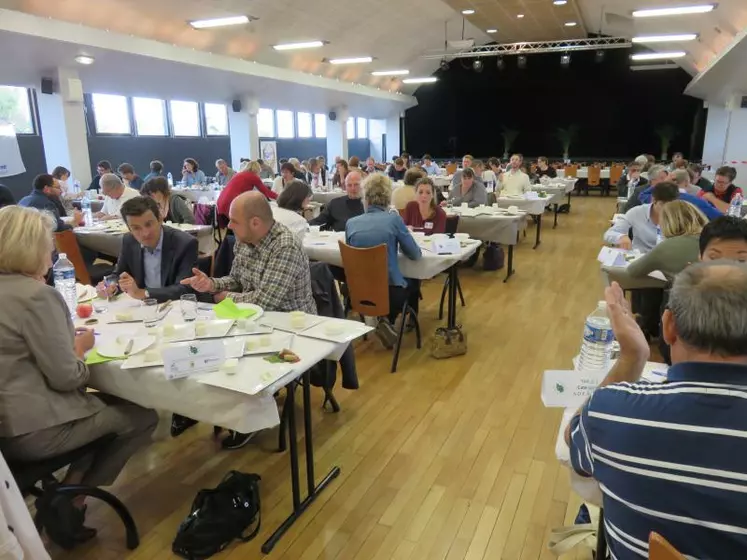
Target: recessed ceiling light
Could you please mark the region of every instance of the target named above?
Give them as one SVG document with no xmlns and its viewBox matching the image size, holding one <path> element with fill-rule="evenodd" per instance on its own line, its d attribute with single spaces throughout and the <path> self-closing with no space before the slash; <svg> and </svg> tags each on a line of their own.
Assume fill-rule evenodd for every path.
<svg viewBox="0 0 747 560">
<path fill-rule="evenodd" d="M 554 0 L 553 3 L 554 5 L 559 6 L 565 5 L 567 4 L 567 0 Z"/>
<path fill-rule="evenodd" d="M 371 72 L 372 75 L 377 76 L 387 76 L 408 75 L 410 70 L 402 70 L 393 70 L 375 71 Z"/>
<path fill-rule="evenodd" d="M 697 38 L 697 34 L 691 33 L 686 34 L 660 35 L 642 36 L 632 37 L 632 43 L 644 43 L 667 42 L 680 42 L 693 40 Z"/>
<path fill-rule="evenodd" d="M 574 21 L 570 21 L 563 24 L 567 27 L 575 27 L 577 24 L 578 23 Z"/>
<path fill-rule="evenodd" d="M 301 49 L 316 48 L 324 46 L 325 42 L 317 40 L 319 41 L 314 41 L 291 43 L 274 45 L 273 48 L 278 51 L 293 50 Z"/>
<path fill-rule="evenodd" d="M 420 77 L 418 78 L 410 78 L 402 80 L 404 84 L 416 84 L 429 83 L 433 83 L 437 81 L 437 77 Z"/>
<path fill-rule="evenodd" d="M 715 7 L 715 4 L 706 4 L 700 5 L 664 8 L 660 8 L 637 10 L 632 12 L 632 17 L 653 17 L 677 15 L 681 15 L 705 13 L 712 11 Z"/>
<path fill-rule="evenodd" d="M 526 16 L 522 13 L 519 14 L 518 13 L 516 17 L 520 19 L 524 18 Z"/>
<path fill-rule="evenodd" d="M 497 31 L 497 29 L 487 29 L 486 32 L 490 34 L 496 33 Z"/>
<path fill-rule="evenodd" d="M 75 57 L 75 61 L 83 65 L 89 65 L 93 64 L 94 60 L 95 60 L 94 57 L 87 55 L 79 55 Z"/>
<path fill-rule="evenodd" d="M 241 16 L 237 16 L 218 18 L 199 20 L 191 21 L 189 22 L 192 27 L 196 29 L 201 29 L 244 24 L 249 23 L 250 19 L 247 15 L 243 15 Z"/>
<path fill-rule="evenodd" d="M 373 61 L 373 58 L 369 56 L 363 57 L 356 57 L 348 58 L 332 59 L 328 60 L 329 63 L 337 65 L 344 64 L 354 64 L 369 63 Z"/>
<path fill-rule="evenodd" d="M 466 9 L 461 11 L 461 13 L 464 15 L 471 15 L 475 13 L 475 10 L 473 9 Z"/>
<path fill-rule="evenodd" d="M 686 56 L 686 51 L 673 51 L 671 52 L 646 53 L 642 53 L 631 55 L 631 60 L 650 60 L 671 59 L 680 58 Z"/>
</svg>

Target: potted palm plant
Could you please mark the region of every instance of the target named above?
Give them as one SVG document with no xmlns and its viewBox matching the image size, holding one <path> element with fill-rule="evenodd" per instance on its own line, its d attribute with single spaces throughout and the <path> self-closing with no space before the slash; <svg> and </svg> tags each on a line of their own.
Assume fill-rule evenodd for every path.
<svg viewBox="0 0 747 560">
<path fill-rule="evenodd" d="M 575 139 L 579 129 L 578 125 L 572 124 L 565 128 L 558 128 L 556 132 L 557 137 L 561 143 L 563 150 L 563 159 L 565 162 L 569 162 L 569 153 L 571 145 Z"/>
<path fill-rule="evenodd" d="M 663 125 L 655 128 L 655 133 L 659 136 L 661 148 L 661 161 L 669 161 L 668 152 L 672 141 L 677 133 L 676 129 L 671 125 Z"/>
<path fill-rule="evenodd" d="M 505 160 L 509 158 L 509 153 L 516 139 L 519 134 L 519 130 L 510 129 L 506 127 L 503 127 L 503 131 L 501 134 L 504 140 L 504 150 L 503 159 Z"/>
</svg>

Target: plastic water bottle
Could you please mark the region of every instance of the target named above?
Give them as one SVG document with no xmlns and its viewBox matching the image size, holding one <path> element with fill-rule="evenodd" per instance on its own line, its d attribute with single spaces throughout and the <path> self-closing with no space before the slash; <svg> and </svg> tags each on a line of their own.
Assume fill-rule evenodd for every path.
<svg viewBox="0 0 747 560">
<path fill-rule="evenodd" d="M 596 309 L 586 319 L 581 349 L 579 354 L 578 371 L 609 370 L 614 338 L 610 320 L 607 314 L 607 306 L 605 301 L 599 301 Z"/>
<path fill-rule="evenodd" d="M 60 292 L 68 307 L 71 317 L 74 313 L 77 305 L 77 294 L 75 272 L 74 266 L 67 258 L 66 253 L 60 253 L 58 258 L 53 267 L 54 286 Z"/>
<path fill-rule="evenodd" d="M 742 194 L 736 194 L 732 199 L 728 211 L 728 215 L 740 218 L 742 214 L 743 198 Z"/>
<path fill-rule="evenodd" d="M 91 202 L 86 192 L 81 200 L 81 210 L 83 215 L 84 225 L 89 226 L 93 225 L 93 217 L 91 207 Z"/>
<path fill-rule="evenodd" d="M 74 180 L 73 183 L 73 192 L 76 193 L 82 192 L 81 191 L 81 185 L 80 181 L 76 180 Z"/>
<path fill-rule="evenodd" d="M 167 180 L 169 187 L 173 188 L 174 185 L 173 180 L 173 176 L 171 172 L 170 171 L 167 175 Z"/>
<path fill-rule="evenodd" d="M 663 235 L 661 229 L 661 227 L 657 225 L 656 231 L 657 231 L 656 243 L 657 245 L 661 243 L 664 240 Z"/>
</svg>

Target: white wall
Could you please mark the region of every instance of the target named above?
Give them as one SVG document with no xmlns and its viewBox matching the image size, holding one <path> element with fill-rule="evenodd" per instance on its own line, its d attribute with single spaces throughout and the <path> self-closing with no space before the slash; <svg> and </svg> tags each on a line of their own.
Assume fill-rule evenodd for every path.
<svg viewBox="0 0 747 560">
<path fill-rule="evenodd" d="M 724 156 L 729 116 L 728 111 L 723 107 L 719 107 L 711 105 L 708 108 L 706 127 L 703 150 L 703 163 L 717 168 L 724 160 Z"/>
<path fill-rule="evenodd" d="M 714 169 L 721 165 L 727 165 L 735 167 L 737 171 L 737 184 L 744 184 L 747 179 L 747 109 L 739 109 L 729 110 L 725 108 L 709 106 L 703 153 L 703 162 Z"/>
<path fill-rule="evenodd" d="M 382 136 L 387 133 L 386 125 L 386 121 L 379 119 L 369 119 L 369 136 L 371 147 L 370 155 L 378 162 L 383 160 L 383 151 Z"/>
<path fill-rule="evenodd" d="M 400 130 L 399 113 L 387 118 L 386 123 L 386 154 L 389 161 L 391 161 L 394 156 L 398 156 L 401 152 L 400 137 Z"/>
</svg>

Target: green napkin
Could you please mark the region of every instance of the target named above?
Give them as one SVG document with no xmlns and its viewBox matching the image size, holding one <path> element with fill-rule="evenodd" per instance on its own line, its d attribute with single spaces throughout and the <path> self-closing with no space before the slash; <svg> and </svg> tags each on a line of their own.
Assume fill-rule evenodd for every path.
<svg viewBox="0 0 747 560">
<path fill-rule="evenodd" d="M 120 360 L 123 358 L 113 358 L 101 356 L 95 348 L 88 353 L 85 362 L 88 365 L 93 365 L 97 364 L 104 363 L 116 360 Z"/>
<path fill-rule="evenodd" d="M 221 302 L 213 307 L 214 311 L 217 318 L 224 319 L 230 319 L 234 320 L 241 319 L 246 319 L 256 314 L 256 310 L 252 309 L 240 309 L 233 300 L 228 297 Z"/>
</svg>

